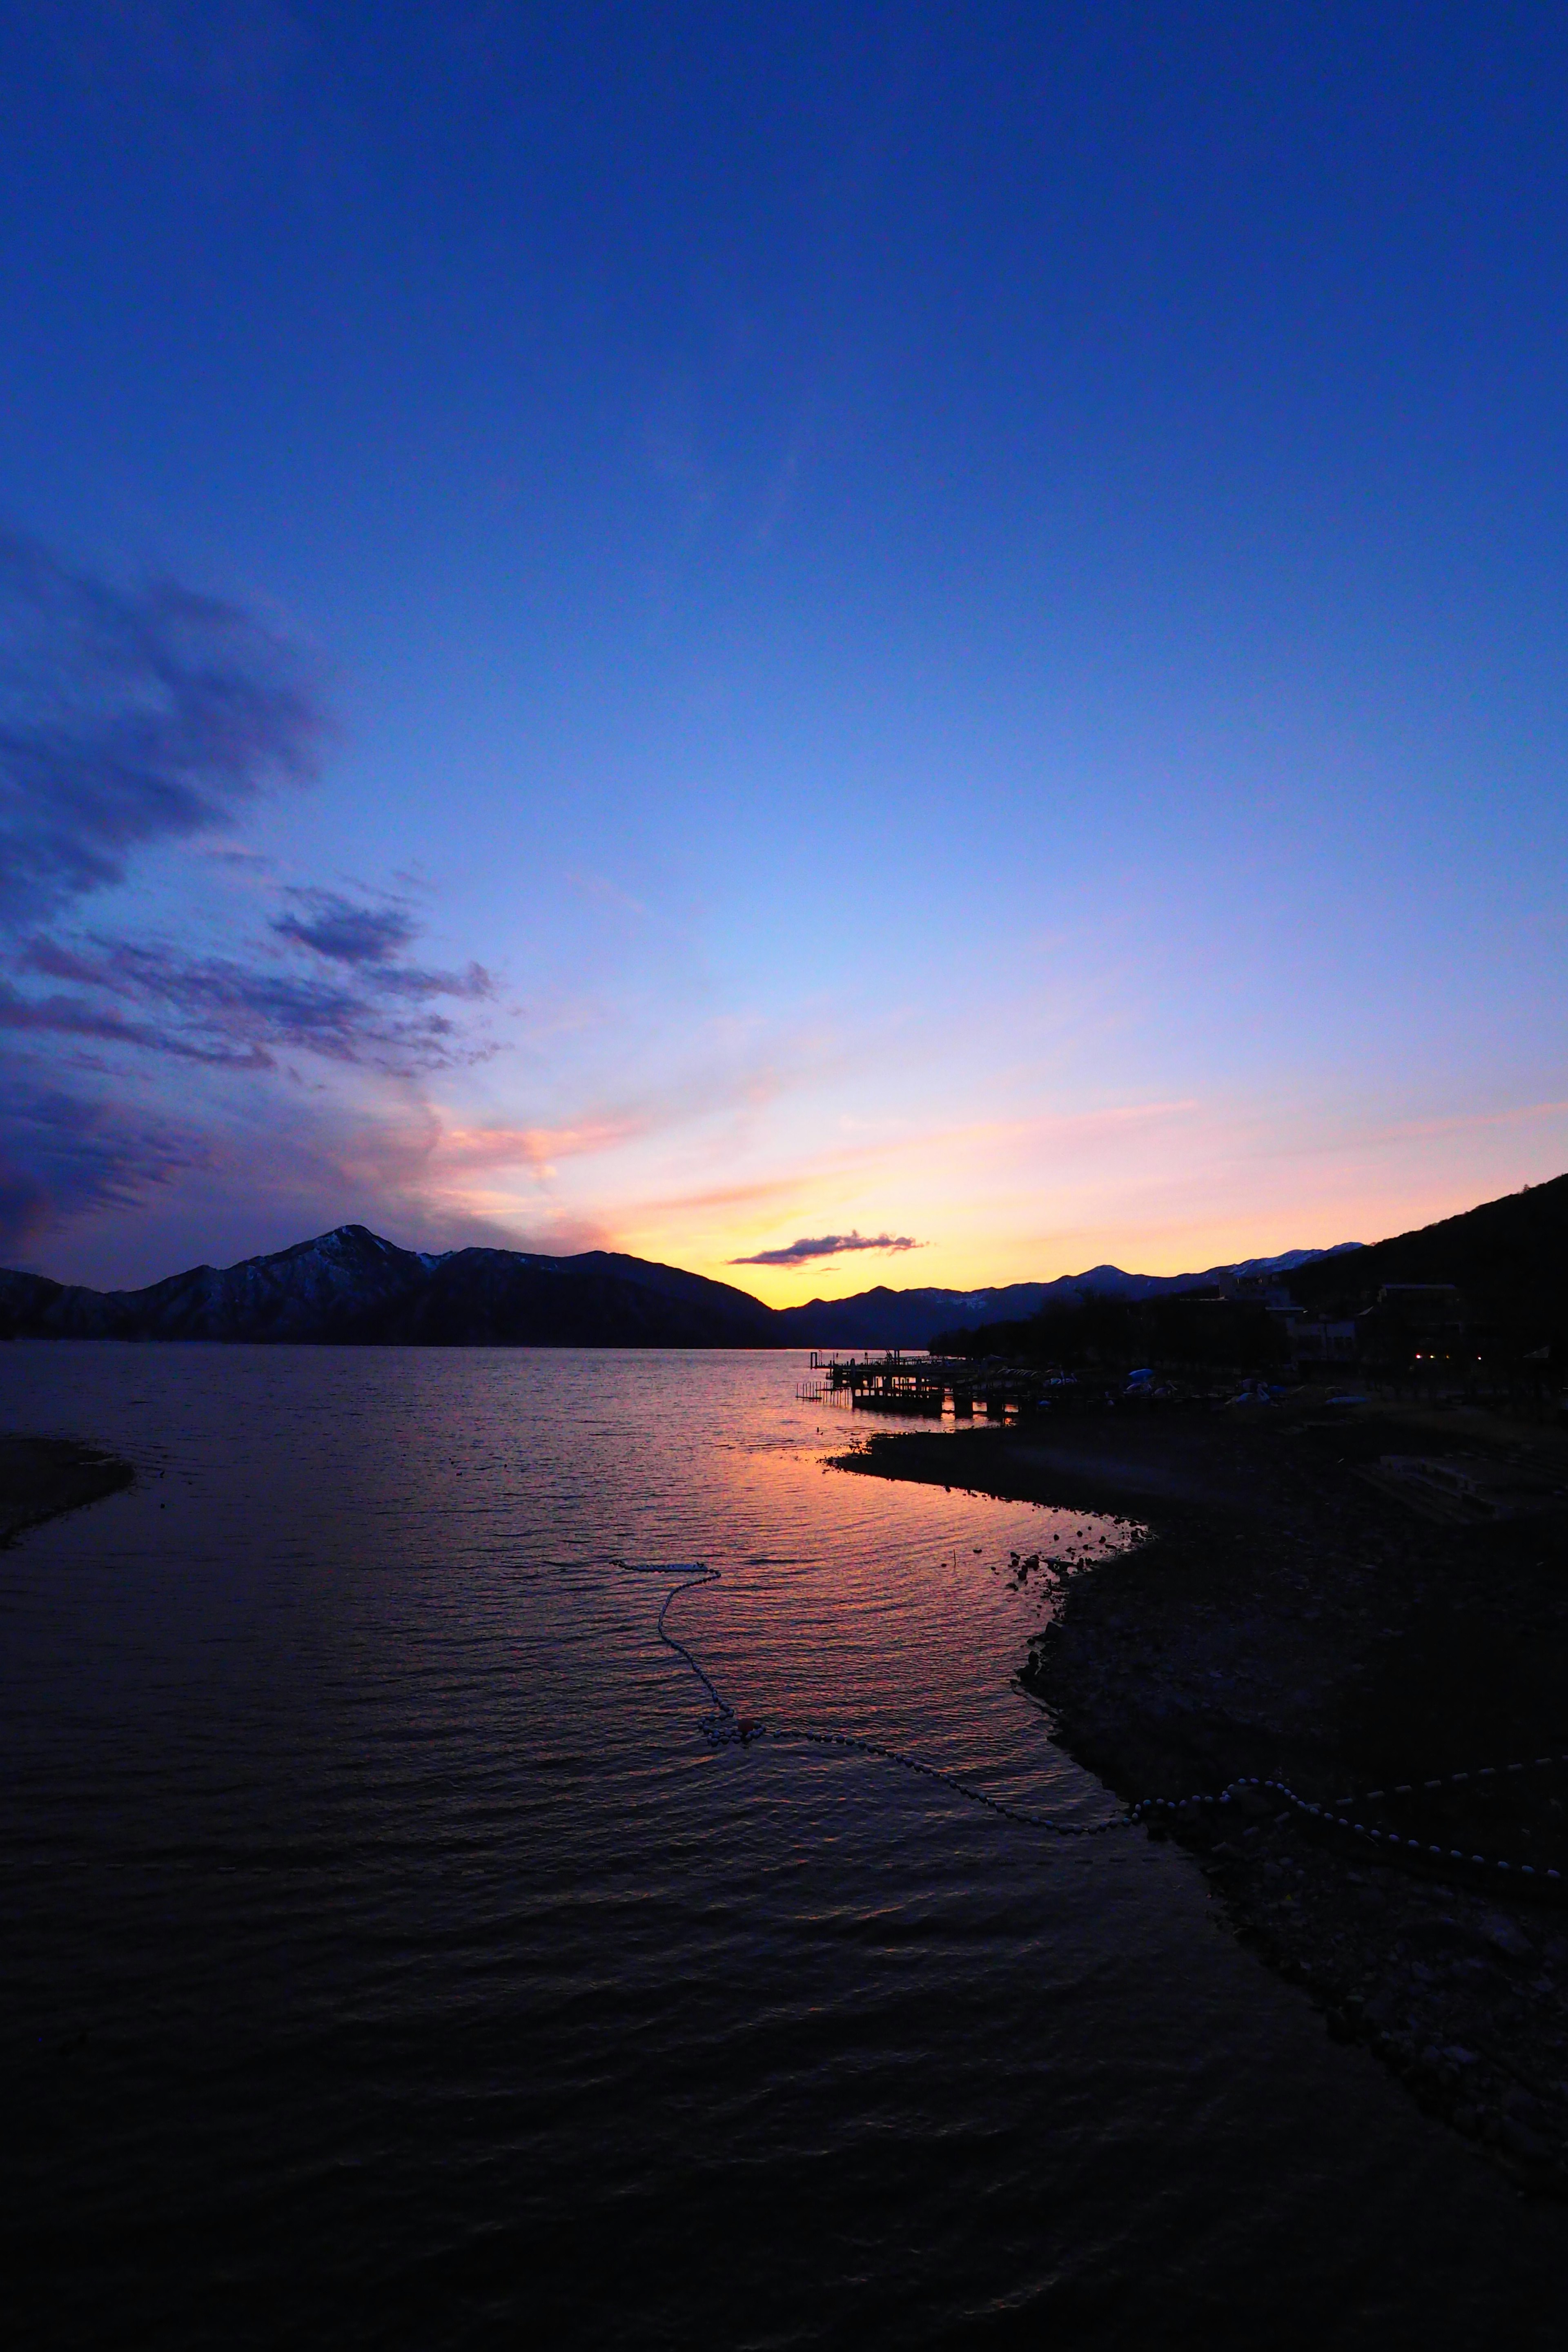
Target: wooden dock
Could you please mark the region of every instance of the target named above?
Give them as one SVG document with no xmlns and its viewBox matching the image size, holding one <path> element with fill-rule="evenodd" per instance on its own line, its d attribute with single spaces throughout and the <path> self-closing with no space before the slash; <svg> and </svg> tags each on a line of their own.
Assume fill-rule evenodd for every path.
<svg viewBox="0 0 1568 2352">
<path fill-rule="evenodd" d="M 950 1408 L 956 1420 L 972 1420 L 977 1411 L 994 1425 L 1048 1409 L 1047 1391 L 1061 1386 L 1061 1374 L 1017 1366 L 974 1365 L 965 1360 L 909 1355 L 895 1349 L 879 1356 L 842 1357 L 812 1351 L 811 1378 L 796 1386 L 797 1400 L 921 1418 L 942 1418 Z"/>
</svg>

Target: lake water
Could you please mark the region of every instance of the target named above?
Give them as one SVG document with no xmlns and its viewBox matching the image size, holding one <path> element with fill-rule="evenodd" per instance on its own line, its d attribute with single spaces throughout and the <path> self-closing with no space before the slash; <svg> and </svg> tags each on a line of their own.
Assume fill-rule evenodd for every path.
<svg viewBox="0 0 1568 2352">
<path fill-rule="evenodd" d="M 1192 1864 L 1130 1832 L 1066 1843 L 1011 1825 L 947 1788 L 851 1751 L 772 1741 L 710 1746 L 701 1686 L 654 1633 L 662 1585 L 613 1562 L 706 1559 L 722 1580 L 676 1599 L 669 1623 L 743 1713 L 866 1736 L 926 1759 L 1004 1799 L 1091 1823 L 1115 1810 L 1013 1683 L 1041 1602 L 1007 1588 L 1008 1552 L 1091 1548 L 1113 1533 L 1080 1517 L 847 1475 L 822 1465 L 850 1427 L 827 1407 L 796 1404 L 795 1355 L 13 1345 L 0 1349 L 0 1427 L 84 1434 L 132 1455 L 139 1487 L 2 1552 L 6 2306 L 27 2345 L 657 2346 L 1563 2343 L 1568 2326 L 1566 2217 L 1521 2197 L 1223 1933 Z"/>
</svg>

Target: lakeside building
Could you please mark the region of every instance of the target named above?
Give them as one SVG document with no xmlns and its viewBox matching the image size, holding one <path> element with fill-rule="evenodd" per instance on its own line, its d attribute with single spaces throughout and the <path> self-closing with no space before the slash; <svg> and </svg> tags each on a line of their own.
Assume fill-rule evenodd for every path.
<svg viewBox="0 0 1568 2352">
<path fill-rule="evenodd" d="M 1456 1285 L 1430 1284 L 1385 1284 L 1380 1287 L 1376 1302 L 1355 1318 L 1358 1356 L 1363 1361 L 1403 1366 L 1416 1362 L 1464 1358 L 1475 1351 L 1466 1346 L 1468 1319 L 1464 1302 Z"/>
<path fill-rule="evenodd" d="M 1259 1275 L 1237 1278 L 1232 1285 L 1236 1296 L 1263 1307 L 1280 1332 L 1284 1353 L 1292 1365 L 1354 1363 L 1358 1355 L 1357 1320 L 1352 1316 L 1312 1311 L 1297 1304 L 1287 1281 L 1277 1275 Z"/>
<path fill-rule="evenodd" d="M 1311 1317 L 1293 1308 L 1285 1314 L 1285 1335 L 1291 1363 L 1298 1365 L 1315 1363 L 1354 1363 L 1359 1354 L 1358 1318 Z"/>
</svg>

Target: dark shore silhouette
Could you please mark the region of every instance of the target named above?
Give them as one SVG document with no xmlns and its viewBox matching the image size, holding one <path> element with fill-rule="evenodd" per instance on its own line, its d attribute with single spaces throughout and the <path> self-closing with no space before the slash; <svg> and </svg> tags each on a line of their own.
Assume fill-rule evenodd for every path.
<svg viewBox="0 0 1568 2352">
<path fill-rule="evenodd" d="M 1475 1412 L 1367 1402 L 1330 1410 L 1319 1390 L 1271 1408 L 1190 1414 L 1087 1416 L 1037 1429 L 877 1436 L 840 1461 L 847 1470 L 1132 1517 L 1150 1530 L 1144 1543 L 1063 1579 L 1050 1624 L 1034 1643 L 1022 1679 L 1049 1710 L 1057 1739 L 1125 1801 L 1209 1799 L 1151 1815 L 1146 1827 L 1191 1849 L 1232 1927 L 1269 1964 L 1306 1988 L 1338 2039 L 1366 2042 L 1430 2110 L 1488 2148 L 1527 2187 L 1568 2196 L 1568 1432 Z M 1386 1472 L 1389 1459 L 1464 1462 L 1498 1514 L 1479 1521 L 1463 1497 Z M 1323 1825 L 1263 1786 L 1212 1802 L 1241 1778 L 1279 1783 L 1324 1809 L 1352 1794 L 1363 1834 Z M 1049 1568 L 1020 1559 L 1015 1578 L 1049 1580 Z"/>
<path fill-rule="evenodd" d="M 132 1465 L 76 1440 L 0 1435 L 0 1546 L 25 1529 L 124 1489 L 135 1481 Z"/>
</svg>

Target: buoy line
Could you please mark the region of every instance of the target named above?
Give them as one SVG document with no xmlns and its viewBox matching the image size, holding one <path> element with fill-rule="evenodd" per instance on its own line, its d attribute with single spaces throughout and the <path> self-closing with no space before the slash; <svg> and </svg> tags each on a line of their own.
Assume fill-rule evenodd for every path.
<svg viewBox="0 0 1568 2352">
<path fill-rule="evenodd" d="M 1340 1830 L 1379 1849 L 1384 1855 L 1500 1874 L 1506 1881 L 1528 1882 L 1533 1890 L 1563 1888 L 1563 1874 L 1555 1868 L 1535 1866 L 1439 1845 L 1367 1824 L 1352 1818 L 1354 1811 L 1392 1796 L 1416 1794 L 1416 1783 L 1396 1784 L 1392 1791 L 1373 1790 L 1323 1805 L 1306 1800 L 1282 1781 L 1245 1775 L 1232 1781 L 1217 1797 L 1205 1794 L 1175 1799 L 1143 1799 L 1131 1808 L 1130 1821 L 1142 1820 L 1157 1812 L 1174 1813 L 1189 1806 L 1226 1806 L 1239 1790 L 1255 1790 L 1268 1794 L 1316 1824 Z M 1552 1755 L 1500 1767 L 1482 1767 L 1421 1782 L 1420 1792 L 1540 1769 L 1568 1766 L 1568 1755 Z"/>
<path fill-rule="evenodd" d="M 792 1740 L 861 1753 L 926 1777 L 1011 1822 L 1063 1838 L 1084 1838 L 1142 1825 L 1156 1814 L 1173 1815 L 1189 1807 L 1227 1807 L 1239 1790 L 1265 1792 L 1318 1825 L 1340 1829 L 1393 1856 L 1491 1872 L 1538 1890 L 1564 1888 L 1561 1872 L 1437 1846 L 1353 1820 L 1354 1810 L 1418 1790 L 1411 1782 L 1320 1804 L 1305 1799 L 1281 1780 L 1240 1775 L 1220 1791 L 1172 1799 L 1144 1798 L 1104 1821 L 1089 1824 L 1064 1822 L 1015 1807 L 943 1769 L 897 1749 L 857 1736 L 744 1717 L 726 1702 L 691 1650 L 669 1632 L 665 1622 L 669 1607 L 684 1592 L 722 1580 L 719 1570 L 704 1562 L 640 1563 L 616 1559 L 610 1564 L 628 1573 L 680 1578 L 666 1593 L 655 1624 L 658 1639 L 679 1655 L 705 1689 L 716 1711 L 700 1726 L 710 1745 L 749 1744 L 755 1739 Z M 1528 1764 L 1477 1768 L 1423 1781 L 1419 1792 L 1539 1769 L 1568 1766 L 1568 1754 L 1540 1756 Z"/>
<path fill-rule="evenodd" d="M 702 1731 L 711 1745 L 748 1744 L 764 1737 L 775 1741 L 795 1741 L 862 1753 L 935 1781 L 1016 1823 L 1064 1838 L 1089 1837 L 1134 1825 L 1134 1815 L 1121 1812 L 1091 1825 L 1059 1822 L 1008 1804 L 941 1768 L 882 1744 L 848 1734 L 837 1734 L 789 1724 L 766 1723 L 740 1716 L 724 1699 L 691 1651 L 668 1630 L 665 1620 L 671 1604 L 683 1592 L 721 1580 L 719 1570 L 703 1562 L 637 1563 L 616 1559 L 612 1564 L 629 1573 L 680 1577 L 665 1595 L 655 1626 L 659 1639 L 684 1661 L 710 1697 L 717 1713 L 702 1721 Z"/>
</svg>

